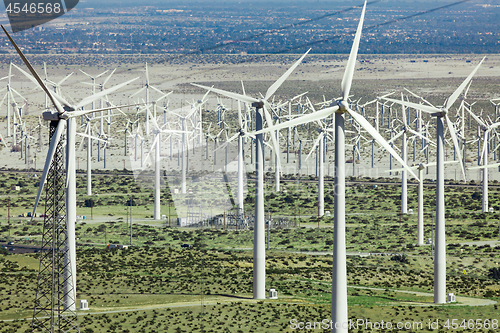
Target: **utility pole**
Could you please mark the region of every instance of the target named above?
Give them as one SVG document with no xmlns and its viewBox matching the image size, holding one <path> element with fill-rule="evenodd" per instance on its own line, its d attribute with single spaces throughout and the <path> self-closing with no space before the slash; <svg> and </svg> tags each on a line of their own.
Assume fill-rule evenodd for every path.
<svg viewBox="0 0 500 333">
<path fill-rule="evenodd" d="M 132 232 L 133 234 L 132 227 L 132 206 L 133 200 L 132 202 L 133 198 L 131 196 L 130 199 L 130 245 L 134 244 L 132 242 Z"/>
</svg>

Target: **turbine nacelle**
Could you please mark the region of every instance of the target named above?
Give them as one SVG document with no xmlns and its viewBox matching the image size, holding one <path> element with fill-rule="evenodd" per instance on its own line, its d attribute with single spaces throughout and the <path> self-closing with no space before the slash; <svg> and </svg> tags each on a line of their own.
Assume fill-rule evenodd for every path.
<svg viewBox="0 0 500 333">
<path fill-rule="evenodd" d="M 448 111 L 447 109 L 443 107 L 444 108 L 439 108 L 439 112 L 431 113 L 431 116 L 441 117 L 445 117 L 447 115 Z"/>
<path fill-rule="evenodd" d="M 347 101 L 343 100 L 339 100 L 338 102 L 337 100 L 337 105 L 339 108 L 337 112 L 344 113 L 348 111 L 349 109 L 349 105 Z"/>
<path fill-rule="evenodd" d="M 42 116 L 43 120 L 48 121 L 57 121 L 61 119 L 62 118 L 60 114 L 56 111 L 46 111 L 42 113 Z"/>
<path fill-rule="evenodd" d="M 260 102 L 253 102 L 251 105 L 251 106 L 256 108 L 258 109 L 262 109 L 264 106 L 264 102 L 262 101 L 258 101 Z"/>
</svg>

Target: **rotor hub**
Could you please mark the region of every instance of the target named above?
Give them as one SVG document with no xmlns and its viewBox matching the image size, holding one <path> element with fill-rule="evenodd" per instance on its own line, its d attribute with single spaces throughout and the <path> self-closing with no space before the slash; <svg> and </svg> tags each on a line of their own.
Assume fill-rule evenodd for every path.
<svg viewBox="0 0 500 333">
<path fill-rule="evenodd" d="M 342 112 L 347 112 L 349 108 L 349 106 L 348 102 L 344 100 L 341 100 L 337 102 L 338 108 L 339 106 L 339 111 Z"/>
</svg>

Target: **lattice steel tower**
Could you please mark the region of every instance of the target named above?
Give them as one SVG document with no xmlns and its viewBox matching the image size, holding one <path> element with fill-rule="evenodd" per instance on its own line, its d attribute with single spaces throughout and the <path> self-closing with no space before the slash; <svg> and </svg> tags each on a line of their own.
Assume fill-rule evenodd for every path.
<svg viewBox="0 0 500 333">
<path fill-rule="evenodd" d="M 66 184 L 63 141 L 59 140 L 52 163 L 50 166 L 45 187 L 46 194 L 44 226 L 43 225 L 42 247 L 40 251 L 40 261 L 35 302 L 32 325 L 32 332 L 48 332 L 52 333 L 73 332 L 80 332 L 78 327 L 76 313 L 74 312 L 76 299 L 74 299 L 73 284 L 66 281 L 72 281 L 71 266 L 67 242 L 66 213 L 65 198 Z M 54 134 L 59 121 L 51 121 L 49 135 L 51 139 Z"/>
</svg>

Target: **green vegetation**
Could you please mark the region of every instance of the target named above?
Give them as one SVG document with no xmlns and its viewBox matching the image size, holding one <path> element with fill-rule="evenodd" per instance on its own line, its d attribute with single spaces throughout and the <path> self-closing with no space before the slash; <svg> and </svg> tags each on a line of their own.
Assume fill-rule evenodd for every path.
<svg viewBox="0 0 500 333">
<path fill-rule="evenodd" d="M 284 182 L 282 193 L 265 192 L 271 216 L 288 216 L 292 224 L 288 229 L 275 227 L 270 230 L 270 250 L 266 252 L 267 287 L 277 289 L 278 300 L 253 301 L 252 294 L 253 230 L 224 229 L 223 225 L 208 226 L 201 229 L 169 227 L 167 221 L 155 222 L 148 218 L 152 210 L 152 197 L 149 192 L 134 184 L 132 177 L 107 175 L 95 177 L 103 195 L 91 197 L 79 196 L 79 213 L 88 217 L 77 224 L 78 252 L 78 299 L 88 299 L 90 307 L 89 313 L 78 312 L 81 332 L 286 332 L 292 331 L 289 320 L 318 321 L 330 318 L 333 230 L 333 218 L 326 216 L 320 219 L 314 216 L 316 199 L 315 184 L 302 180 L 300 184 Z M 368 182 L 349 186 L 346 198 L 348 300 L 350 318 L 374 321 L 418 321 L 427 324 L 429 320 L 498 318 L 497 304 L 475 307 L 459 305 L 432 306 L 433 296 L 433 259 L 430 245 L 416 247 L 416 214 L 398 216 L 400 187 L 395 183 L 375 186 Z M 500 301 L 499 256 L 500 246 L 496 243 L 477 243 L 498 240 L 498 222 L 496 214 L 479 214 L 480 198 L 473 188 L 447 187 L 447 290 L 456 294 L 460 304 L 472 304 L 486 300 Z M 38 254 L 12 255 L 5 248 L 0 254 L 0 333 L 28 331 L 31 316 L 36 287 L 38 264 Z M 0 174 L 6 186 L 23 181 L 31 184 L 25 192 L 12 195 L 7 190 L 0 200 L 4 212 L 0 229 L 0 238 L 13 240 L 17 243 L 36 243 L 40 239 L 42 224 L 40 218 L 29 223 L 29 218 L 11 218 L 10 235 L 6 217 L 7 193 L 11 196 L 11 215 L 26 210 L 35 194 L 37 181 L 23 174 L 13 175 Z M 433 220 L 433 187 L 426 187 L 425 214 L 425 239 L 430 238 Z M 130 225 L 127 219 L 127 204 L 134 193 L 133 218 L 133 245 L 127 249 L 106 249 L 105 244 L 130 244 Z M 410 207 L 416 211 L 413 187 L 409 187 Z M 96 200 L 93 209 L 94 220 L 89 218 L 92 203 L 89 199 Z M 326 198 L 333 197 L 327 180 Z M 333 211 L 331 199 L 326 199 L 327 209 Z M 490 193 L 493 199 L 497 194 L 497 189 L 492 187 Z M 250 194 L 246 200 L 250 211 L 252 198 Z M 181 244 L 190 244 L 191 248 L 181 248 Z"/>
</svg>

